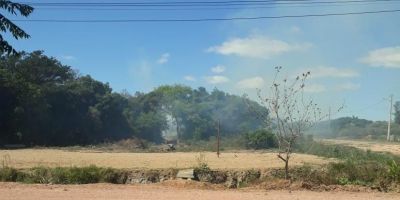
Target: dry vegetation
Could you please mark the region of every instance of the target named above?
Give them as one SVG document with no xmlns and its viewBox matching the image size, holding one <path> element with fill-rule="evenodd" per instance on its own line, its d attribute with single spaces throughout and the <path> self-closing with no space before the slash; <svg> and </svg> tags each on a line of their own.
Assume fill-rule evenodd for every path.
<svg viewBox="0 0 400 200">
<path fill-rule="evenodd" d="M 387 152 L 392 153 L 396 155 L 400 155 L 400 143 L 391 143 L 380 141 L 363 141 L 349 140 L 329 139 L 325 139 L 321 141 L 329 144 L 340 144 L 348 146 L 350 146 L 358 148 L 365 150 L 369 150 L 379 152 Z"/>
<path fill-rule="evenodd" d="M 95 165 L 101 167 L 109 167 L 121 169 L 145 168 L 148 169 L 183 168 L 189 168 L 197 165 L 197 157 L 199 157 L 200 153 L 187 152 L 187 153 L 180 152 L 172 153 L 112 153 L 106 152 L 102 153 L 98 152 L 75 152 L 51 149 L 26 149 L 22 150 L 0 150 L 0 158 L 8 157 L 9 161 L 8 166 L 18 168 L 29 168 L 39 166 L 59 167 L 80 166 L 84 166 Z M 211 152 L 205 152 L 200 154 L 205 156 L 206 161 L 212 169 L 251 169 L 255 168 L 259 169 L 274 168 L 278 168 L 282 167 L 282 162 L 276 157 L 276 153 L 247 152 L 235 153 L 222 153 L 219 159 L 216 154 Z M 297 154 L 293 156 L 293 165 L 298 166 L 306 163 L 316 165 L 328 163 L 333 160 L 310 155 L 302 154 Z"/>
</svg>

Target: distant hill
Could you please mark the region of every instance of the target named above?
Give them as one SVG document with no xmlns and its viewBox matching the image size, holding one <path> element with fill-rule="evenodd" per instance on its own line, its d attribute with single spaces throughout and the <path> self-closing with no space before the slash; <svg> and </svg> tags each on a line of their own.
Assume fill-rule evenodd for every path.
<svg viewBox="0 0 400 200">
<path fill-rule="evenodd" d="M 386 139 L 387 129 L 387 122 L 383 121 L 374 121 L 363 119 L 357 118 L 359 117 L 344 117 L 336 119 L 329 121 L 323 121 L 317 124 L 312 129 L 307 132 L 319 137 L 330 138 L 340 138 L 363 139 Z M 392 123 L 391 133 L 396 136 L 400 138 L 400 127 L 397 123 Z"/>
</svg>

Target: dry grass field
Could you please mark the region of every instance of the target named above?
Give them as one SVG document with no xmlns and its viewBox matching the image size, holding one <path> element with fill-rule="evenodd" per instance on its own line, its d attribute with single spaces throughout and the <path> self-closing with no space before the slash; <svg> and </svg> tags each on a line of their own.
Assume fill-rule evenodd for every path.
<svg viewBox="0 0 400 200">
<path fill-rule="evenodd" d="M 215 153 L 209 152 L 198 153 L 192 152 L 185 153 L 181 152 L 171 153 L 121 153 L 99 152 L 78 152 L 49 149 L 26 149 L 22 150 L 0 150 L 0 159 L 7 160 L 9 166 L 17 168 L 28 168 L 38 166 L 48 166 L 52 167 L 65 166 L 87 166 L 92 164 L 103 167 L 110 167 L 122 169 L 135 169 L 139 168 L 154 169 L 177 168 L 189 168 L 198 165 L 198 159 L 200 154 L 204 155 L 205 160 L 212 169 L 249 169 L 256 168 L 261 169 L 282 167 L 283 163 L 277 157 L 275 153 L 248 152 L 234 153 L 222 153 L 219 159 Z M 291 161 L 291 165 L 301 165 L 305 163 L 314 164 L 323 164 L 334 160 L 311 155 L 299 154 L 294 154 Z"/>
<path fill-rule="evenodd" d="M 400 143 L 392 143 L 377 141 L 365 141 L 347 140 L 329 139 L 325 139 L 321 141 L 330 144 L 340 144 L 354 147 L 366 150 L 368 149 L 372 151 L 394 153 L 392 154 L 400 155 Z"/>
</svg>

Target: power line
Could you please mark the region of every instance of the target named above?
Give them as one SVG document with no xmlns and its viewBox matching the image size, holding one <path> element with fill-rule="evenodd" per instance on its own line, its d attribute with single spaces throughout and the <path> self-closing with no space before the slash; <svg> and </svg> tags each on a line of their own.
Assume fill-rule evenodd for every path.
<svg viewBox="0 0 400 200">
<path fill-rule="evenodd" d="M 249 20 L 254 20 L 271 19 L 294 18 L 322 17 L 333 16 L 340 16 L 357 15 L 372 14 L 393 13 L 400 12 L 400 8 L 395 10 L 389 10 L 369 11 L 357 12 L 335 13 L 315 14 L 297 15 L 293 15 L 271 16 L 247 17 L 220 18 L 208 18 L 186 19 L 126 19 L 104 20 L 79 20 L 47 19 L 18 19 L 12 20 L 19 22 L 38 22 L 61 23 L 123 23 L 146 22 L 196 22 L 219 21 L 226 21 Z"/>
<path fill-rule="evenodd" d="M 360 109 L 352 110 L 345 112 L 343 113 L 347 114 L 352 113 L 352 114 L 362 112 L 367 110 L 374 109 L 374 107 L 381 104 L 387 100 L 383 99 L 379 101 L 370 105 Z"/>
<path fill-rule="evenodd" d="M 207 10 L 205 11 L 218 10 L 230 10 L 253 9 L 261 9 L 278 8 L 276 7 L 285 8 L 304 8 L 317 7 L 321 7 L 321 5 L 274 5 L 256 6 L 250 5 L 252 6 L 229 7 L 178 7 L 174 8 L 166 7 L 168 8 L 163 7 L 159 8 L 160 7 L 154 8 L 130 7 L 127 8 L 121 7 L 106 8 L 102 7 L 101 8 L 97 7 L 58 7 L 39 7 L 35 9 L 44 10 L 57 11 L 61 10 L 74 11 L 128 11 L 202 11 Z M 363 3 L 339 4 L 333 4 L 323 5 L 323 7 L 328 7 L 349 6 L 355 5 L 359 6 L 370 5 L 376 4 L 378 2 L 367 2 Z M 391 4 L 395 4 L 400 3 L 400 1 L 396 1 L 394 2 L 382 2 L 386 5 Z"/>
<path fill-rule="evenodd" d="M 53 6 L 62 7 L 189 7 L 208 6 L 212 7 L 241 6 L 252 6 L 271 5 L 296 5 L 319 4 L 340 4 L 355 3 L 388 2 L 397 2 L 400 0 L 354 0 L 332 1 L 316 1 L 298 0 L 293 1 L 193 1 L 189 1 L 181 2 L 183 1 L 165 2 L 133 2 L 129 3 L 115 2 L 111 3 L 91 2 L 42 2 L 38 3 L 32 2 L 20 2 L 36 7 L 55 7 Z"/>
</svg>

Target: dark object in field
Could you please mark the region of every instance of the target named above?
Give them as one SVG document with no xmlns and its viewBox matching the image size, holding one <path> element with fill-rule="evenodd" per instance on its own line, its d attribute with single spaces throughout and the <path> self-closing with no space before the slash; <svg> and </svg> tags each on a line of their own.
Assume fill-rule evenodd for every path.
<svg viewBox="0 0 400 200">
<path fill-rule="evenodd" d="M 167 144 L 168 148 L 167 151 L 175 151 L 176 149 L 174 144 Z"/>
</svg>

